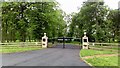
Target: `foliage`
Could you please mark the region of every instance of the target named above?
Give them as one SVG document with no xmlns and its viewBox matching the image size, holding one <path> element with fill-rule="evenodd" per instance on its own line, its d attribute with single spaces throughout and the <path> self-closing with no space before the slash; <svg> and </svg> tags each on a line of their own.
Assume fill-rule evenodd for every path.
<svg viewBox="0 0 120 68">
<path fill-rule="evenodd" d="M 84 2 L 81 8 L 78 13 L 73 13 L 72 16 L 72 21 L 69 27 L 70 28 L 69 33 L 68 35 L 72 37 L 82 37 L 85 30 L 87 33 L 88 38 L 89 36 L 89 41 L 92 42 L 96 41 L 97 42 L 119 42 L 119 36 L 118 38 L 120 30 L 120 28 L 119 30 L 120 26 L 119 21 L 120 15 L 117 13 L 120 12 L 119 10 L 113 10 L 109 8 L 109 7 L 104 4 L 104 2 L 89 2 L 89 0 L 85 2 Z"/>
<path fill-rule="evenodd" d="M 25 42 L 27 40 L 31 41 L 32 40 L 36 40 L 40 41 L 43 35 L 43 33 L 47 33 L 47 36 L 50 37 L 56 37 L 60 34 L 60 36 L 63 36 L 63 30 L 65 26 L 64 19 L 63 21 L 64 16 L 63 15 L 62 16 L 63 12 L 58 6 L 58 3 L 56 2 L 3 2 L 2 9 L 2 42 L 10 42 L 14 41 L 15 42 L 17 40 L 21 40 L 19 41 Z M 58 33 L 59 30 L 60 33 Z M 59 28 L 58 26 L 59 24 Z"/>
</svg>

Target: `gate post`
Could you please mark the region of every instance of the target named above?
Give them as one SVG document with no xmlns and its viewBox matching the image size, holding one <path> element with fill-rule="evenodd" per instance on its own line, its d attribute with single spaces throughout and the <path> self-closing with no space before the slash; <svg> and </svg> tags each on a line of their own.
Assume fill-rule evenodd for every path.
<svg viewBox="0 0 120 68">
<path fill-rule="evenodd" d="M 47 48 L 48 44 L 48 36 L 47 38 L 46 33 L 44 33 L 44 36 L 42 38 L 42 48 Z"/>
<path fill-rule="evenodd" d="M 82 48 L 84 49 L 88 49 L 89 47 L 88 37 L 86 36 L 86 32 L 84 32 L 84 37 L 82 39 Z"/>
<path fill-rule="evenodd" d="M 65 48 L 65 38 L 63 36 L 63 48 Z"/>
</svg>

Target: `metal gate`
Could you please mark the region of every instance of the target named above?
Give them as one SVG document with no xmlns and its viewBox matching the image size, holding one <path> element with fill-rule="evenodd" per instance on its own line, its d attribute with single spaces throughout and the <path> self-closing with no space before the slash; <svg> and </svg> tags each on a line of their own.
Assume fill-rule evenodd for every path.
<svg viewBox="0 0 120 68">
<path fill-rule="evenodd" d="M 72 37 L 56 37 L 58 38 L 53 38 L 55 39 L 51 42 L 56 45 L 52 47 L 55 48 L 61 48 L 65 49 L 63 48 L 76 49 L 80 49 L 82 47 L 80 46 L 81 40 L 80 42 L 79 40 L 77 45 L 75 44 L 71 44 L 69 43 L 74 41 L 74 38 Z M 56 44 L 54 43 L 57 42 Z M 79 37 L 79 39 L 80 39 L 80 38 Z"/>
</svg>

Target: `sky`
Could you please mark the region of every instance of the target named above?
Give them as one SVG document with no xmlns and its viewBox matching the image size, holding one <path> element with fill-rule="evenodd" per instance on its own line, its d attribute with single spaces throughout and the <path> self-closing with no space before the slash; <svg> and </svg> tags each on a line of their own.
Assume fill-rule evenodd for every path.
<svg viewBox="0 0 120 68">
<path fill-rule="evenodd" d="M 68 14 L 72 13 L 73 12 L 78 12 L 78 6 L 80 8 L 81 7 L 83 2 L 87 0 L 57 0 L 55 1 L 59 2 L 60 6 L 60 8 Z M 104 0 L 105 4 L 107 5 L 112 9 L 118 9 L 118 3 L 120 0 Z"/>
</svg>

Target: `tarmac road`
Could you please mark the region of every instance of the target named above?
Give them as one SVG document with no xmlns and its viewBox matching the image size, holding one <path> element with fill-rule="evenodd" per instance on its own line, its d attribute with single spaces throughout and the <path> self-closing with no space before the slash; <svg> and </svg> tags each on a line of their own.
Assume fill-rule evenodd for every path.
<svg viewBox="0 0 120 68">
<path fill-rule="evenodd" d="M 80 48 L 81 47 L 67 44 L 64 46 L 67 47 L 63 49 L 61 44 L 60 44 L 56 46 L 55 47 L 43 49 L 41 50 L 29 51 L 20 53 L 4 54 L 2 56 L 2 60 L 3 66 L 90 66 L 87 64 L 82 60 L 81 59 L 79 56 Z"/>
</svg>

